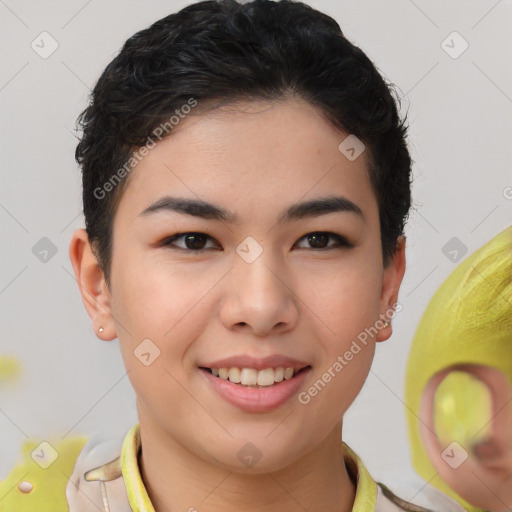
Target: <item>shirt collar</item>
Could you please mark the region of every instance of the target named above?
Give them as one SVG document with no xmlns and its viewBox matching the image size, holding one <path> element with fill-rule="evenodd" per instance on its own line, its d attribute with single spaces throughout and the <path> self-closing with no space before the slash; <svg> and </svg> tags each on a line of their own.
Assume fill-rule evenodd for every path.
<svg viewBox="0 0 512 512">
<path fill-rule="evenodd" d="M 128 432 L 123 442 L 121 457 L 121 464 L 123 477 L 130 506 L 134 512 L 155 512 L 142 479 L 138 462 L 138 454 L 141 446 L 140 435 L 140 424 L 136 423 Z M 374 512 L 376 507 L 377 493 L 377 485 L 359 457 L 346 443 L 342 441 L 342 452 L 349 476 L 356 487 L 356 492 L 353 510 L 360 512 Z"/>
<path fill-rule="evenodd" d="M 136 423 L 129 431 L 124 439 L 121 454 L 121 464 L 123 477 L 130 506 L 133 512 L 155 512 L 142 480 L 138 463 L 138 455 L 141 444 L 140 439 L 140 423 Z"/>
</svg>

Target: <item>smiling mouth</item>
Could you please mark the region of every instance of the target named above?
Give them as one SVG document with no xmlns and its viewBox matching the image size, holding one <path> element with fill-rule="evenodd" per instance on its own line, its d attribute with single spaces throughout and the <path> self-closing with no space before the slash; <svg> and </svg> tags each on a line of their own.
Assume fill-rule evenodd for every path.
<svg viewBox="0 0 512 512">
<path fill-rule="evenodd" d="M 225 380 L 230 382 L 247 388 L 268 388 L 286 380 L 291 380 L 301 373 L 312 367 L 308 365 L 300 369 L 286 368 L 281 367 L 275 368 L 268 368 L 264 370 L 257 370 L 249 368 L 221 368 L 215 369 L 204 367 L 200 367 L 201 370 L 209 373 L 221 380 Z"/>
</svg>

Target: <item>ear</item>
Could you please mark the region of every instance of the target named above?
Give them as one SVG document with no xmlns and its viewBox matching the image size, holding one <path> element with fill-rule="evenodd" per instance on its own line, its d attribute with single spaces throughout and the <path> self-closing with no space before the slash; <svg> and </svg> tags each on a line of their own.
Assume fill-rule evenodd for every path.
<svg viewBox="0 0 512 512">
<path fill-rule="evenodd" d="M 78 229 L 73 233 L 69 248 L 69 255 L 74 271 L 75 276 L 82 298 L 82 300 L 87 312 L 92 321 L 94 330 L 97 336 L 101 339 L 107 341 L 113 340 L 117 335 L 111 311 L 110 298 L 110 294 L 104 278 L 104 274 L 92 249 L 87 233 L 85 229 Z M 100 326 L 104 330 L 99 332 Z"/>
<path fill-rule="evenodd" d="M 509 511 L 512 506 L 512 386 L 506 375 L 497 369 L 482 365 L 468 364 L 449 367 L 432 377 L 423 393 L 420 409 L 420 432 L 423 444 L 433 465 L 443 480 L 462 498 L 474 506 L 492 512 Z M 438 392 L 448 407 L 443 411 L 440 405 Z M 446 378 L 451 380 L 449 387 L 441 385 Z"/>
<path fill-rule="evenodd" d="M 380 304 L 382 324 L 377 326 L 379 330 L 375 337 L 375 341 L 379 342 L 387 340 L 392 335 L 392 330 L 391 319 L 393 315 L 394 307 L 398 300 L 398 295 L 401 283 L 405 272 L 406 264 L 405 254 L 406 240 L 405 236 L 400 236 L 397 240 L 396 251 L 388 265 L 384 268 L 381 295 L 380 300 Z M 384 327 L 385 321 L 389 322 L 388 326 Z M 381 322 L 377 321 L 378 325 Z"/>
</svg>

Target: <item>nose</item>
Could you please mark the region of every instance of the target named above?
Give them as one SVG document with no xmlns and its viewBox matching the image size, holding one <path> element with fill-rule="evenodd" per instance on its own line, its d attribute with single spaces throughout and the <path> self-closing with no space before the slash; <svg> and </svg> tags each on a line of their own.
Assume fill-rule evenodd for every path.
<svg viewBox="0 0 512 512">
<path fill-rule="evenodd" d="M 235 258 L 234 267 L 224 281 L 223 286 L 224 297 L 220 313 L 221 321 L 227 329 L 249 332 L 255 336 L 263 337 L 276 332 L 281 333 L 294 328 L 298 320 L 299 315 L 298 304 L 299 300 L 293 289 L 292 276 L 267 255 L 265 251 L 255 261 L 249 263 L 240 258 Z"/>
</svg>

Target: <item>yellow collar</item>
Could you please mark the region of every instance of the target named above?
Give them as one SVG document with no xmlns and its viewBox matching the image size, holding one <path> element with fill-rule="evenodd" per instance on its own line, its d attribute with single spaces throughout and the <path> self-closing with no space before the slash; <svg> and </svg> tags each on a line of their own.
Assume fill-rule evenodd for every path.
<svg viewBox="0 0 512 512">
<path fill-rule="evenodd" d="M 121 455 L 121 464 L 123 477 L 130 506 L 133 512 L 155 512 L 154 508 L 150 500 L 145 487 L 143 483 L 138 464 L 138 454 L 140 447 L 140 424 L 136 423 L 129 431 L 125 437 L 122 448 Z"/>
<path fill-rule="evenodd" d="M 138 454 L 140 447 L 140 437 L 139 422 L 130 429 L 125 437 L 122 448 L 121 457 L 121 464 L 123 477 L 130 506 L 134 512 L 155 512 L 142 480 L 138 464 Z M 377 493 L 377 485 L 358 456 L 346 443 L 342 442 L 342 449 L 345 462 L 349 475 L 356 486 L 356 494 L 353 509 L 359 512 L 374 512 L 376 507 Z"/>
</svg>

